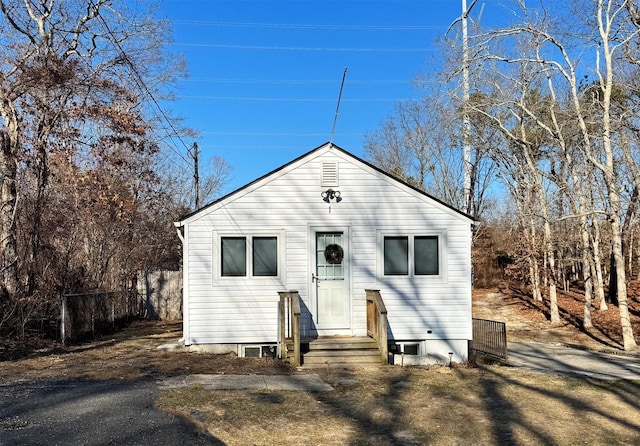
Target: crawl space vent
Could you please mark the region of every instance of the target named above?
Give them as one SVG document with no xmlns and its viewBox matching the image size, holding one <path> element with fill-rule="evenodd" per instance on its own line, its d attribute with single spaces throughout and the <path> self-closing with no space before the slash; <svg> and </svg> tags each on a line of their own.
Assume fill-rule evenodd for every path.
<svg viewBox="0 0 640 446">
<path fill-rule="evenodd" d="M 322 162 L 322 169 L 321 186 L 326 187 L 330 186 L 335 187 L 339 186 L 338 181 L 338 162 Z"/>
</svg>

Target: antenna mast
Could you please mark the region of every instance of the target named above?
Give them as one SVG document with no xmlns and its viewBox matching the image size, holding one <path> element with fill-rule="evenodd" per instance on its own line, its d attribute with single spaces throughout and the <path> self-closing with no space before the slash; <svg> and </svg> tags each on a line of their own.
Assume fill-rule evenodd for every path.
<svg viewBox="0 0 640 446">
<path fill-rule="evenodd" d="M 346 76 L 347 72 L 347 66 L 345 66 L 342 79 L 339 95 L 336 110 L 333 124 L 329 143 L 332 144 L 333 139 L 336 125 L 338 116 L 341 99 L 342 94 Z"/>
</svg>

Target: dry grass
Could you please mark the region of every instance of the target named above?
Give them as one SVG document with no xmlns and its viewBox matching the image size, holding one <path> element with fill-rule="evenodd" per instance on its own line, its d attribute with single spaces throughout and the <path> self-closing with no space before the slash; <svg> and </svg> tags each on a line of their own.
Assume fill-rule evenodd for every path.
<svg viewBox="0 0 640 446">
<path fill-rule="evenodd" d="M 0 348 L 0 384 L 20 379 L 43 379 L 66 378 L 101 379 L 135 379 L 207 373 L 255 373 L 258 369 L 271 374 L 287 374 L 295 372 L 290 367 L 273 360 L 262 359 L 238 358 L 232 355 L 212 355 L 192 353 L 185 350 L 174 351 L 160 350 L 157 347 L 163 344 L 176 343 L 181 336 L 182 324 L 174 322 L 136 321 L 120 332 L 84 345 L 65 347 L 49 343 L 30 350 L 19 348 L 9 351 Z"/>
<path fill-rule="evenodd" d="M 332 392 L 317 393 L 255 390 L 211 391 L 198 387 L 162 391 L 157 403 L 158 408 L 183 416 L 203 431 L 229 445 L 392 445 L 455 444 L 580 445 L 640 445 L 640 381 L 608 382 L 590 379 L 577 379 L 519 370 L 497 365 L 480 368 L 403 368 L 390 366 L 377 369 L 329 370 L 314 371 L 335 388 Z M 63 348 L 58 345 L 0 344 L 0 385 L 19 379 L 79 378 L 92 379 L 152 379 L 193 373 L 236 374 L 289 374 L 304 373 L 271 360 L 159 350 L 158 345 L 177 341 L 181 334 L 181 324 L 138 321 L 114 336 L 81 346 Z M 494 290 L 479 290 L 474 293 L 474 316 L 508 321 L 509 340 L 530 340 L 556 342 L 600 349 L 617 347 L 615 325 L 605 320 L 615 320 L 615 307 L 610 316 L 598 315 L 598 325 L 592 333 L 581 331 L 570 316 L 560 327 L 551 327 L 543 313 L 522 296 L 498 293 Z M 561 305 L 567 315 L 574 308 L 564 295 Z"/>
<path fill-rule="evenodd" d="M 507 444 L 530 445 L 548 444 L 623 445 L 640 444 L 640 382 L 605 382 L 594 380 L 580 380 L 492 366 L 485 369 L 461 368 L 439 368 L 431 369 L 390 367 L 376 370 L 324 371 L 323 378 L 335 387 L 336 391 L 317 393 L 275 391 L 210 391 L 198 387 L 164 392 L 157 403 L 158 407 L 190 419 L 204 431 L 228 445 L 427 445 Z"/>
</svg>

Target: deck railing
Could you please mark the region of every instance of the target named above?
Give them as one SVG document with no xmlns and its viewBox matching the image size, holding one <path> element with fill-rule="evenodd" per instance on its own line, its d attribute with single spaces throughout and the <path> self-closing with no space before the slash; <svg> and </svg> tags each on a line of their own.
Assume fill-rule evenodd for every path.
<svg viewBox="0 0 640 446">
<path fill-rule="evenodd" d="M 366 290 L 367 308 L 367 331 L 368 335 L 375 339 L 379 348 L 383 365 L 384 364 L 388 364 L 388 350 L 387 327 L 387 311 L 379 290 Z"/>
<path fill-rule="evenodd" d="M 297 290 L 279 292 L 280 299 L 279 304 L 279 343 L 279 358 L 284 359 L 289 358 L 293 366 L 300 366 L 301 358 L 301 350 L 300 346 L 301 340 L 300 318 L 301 312 L 300 298 Z"/>
<path fill-rule="evenodd" d="M 472 322 L 473 330 L 473 336 L 472 349 L 476 352 L 480 352 L 506 361 L 508 356 L 507 347 L 506 324 L 503 322 L 473 318 Z"/>
</svg>

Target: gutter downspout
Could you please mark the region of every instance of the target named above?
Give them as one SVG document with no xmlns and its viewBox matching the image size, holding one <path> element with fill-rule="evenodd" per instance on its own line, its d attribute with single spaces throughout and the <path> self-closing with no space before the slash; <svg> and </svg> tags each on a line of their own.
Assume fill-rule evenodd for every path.
<svg viewBox="0 0 640 446">
<path fill-rule="evenodd" d="M 176 228 L 177 233 L 179 238 L 184 245 L 184 226 L 180 223 L 182 222 L 174 222 L 174 225 Z"/>
</svg>

